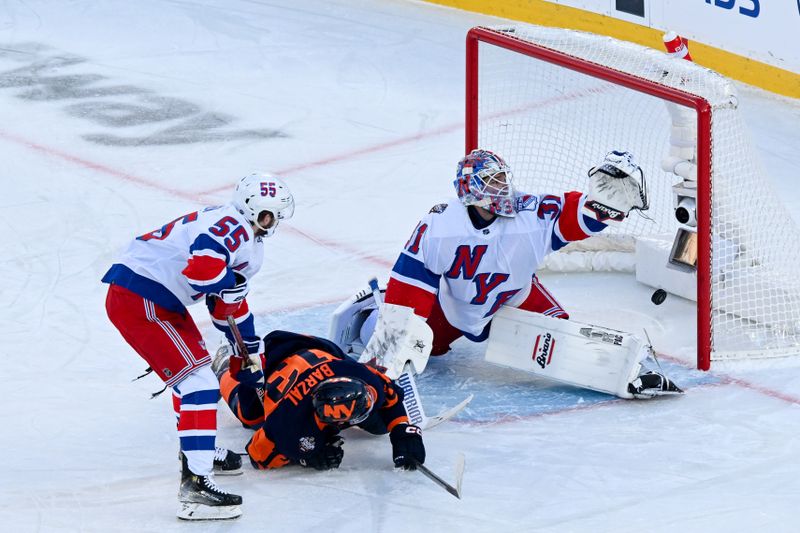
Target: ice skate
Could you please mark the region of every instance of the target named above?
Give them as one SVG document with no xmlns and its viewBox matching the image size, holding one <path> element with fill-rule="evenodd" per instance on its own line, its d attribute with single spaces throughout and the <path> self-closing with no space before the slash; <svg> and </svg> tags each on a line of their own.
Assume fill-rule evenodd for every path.
<svg viewBox="0 0 800 533">
<path fill-rule="evenodd" d="M 681 394 L 684 392 L 677 385 L 665 376 L 657 372 L 649 371 L 636 378 L 633 382 L 628 385 L 628 390 L 635 398 L 644 399 L 648 399 L 656 396 Z"/>
<path fill-rule="evenodd" d="M 243 473 L 241 456 L 238 454 L 226 448 L 220 447 L 215 447 L 213 470 L 214 474 L 224 476 L 229 476 L 240 475 Z M 179 450 L 179 460 L 183 458 L 183 453 Z"/>
<path fill-rule="evenodd" d="M 216 485 L 212 475 L 203 476 L 192 473 L 189 469 L 186 457 L 182 453 L 182 474 L 179 495 L 179 505 L 177 513 L 178 518 L 184 520 L 222 520 L 238 518 L 242 514 L 240 508 L 242 501 L 241 496 L 225 492 Z"/>
<path fill-rule="evenodd" d="M 240 455 L 232 451 L 222 447 L 215 447 L 214 462 L 214 474 L 224 476 L 240 475 L 243 473 L 242 466 L 242 460 Z"/>
</svg>

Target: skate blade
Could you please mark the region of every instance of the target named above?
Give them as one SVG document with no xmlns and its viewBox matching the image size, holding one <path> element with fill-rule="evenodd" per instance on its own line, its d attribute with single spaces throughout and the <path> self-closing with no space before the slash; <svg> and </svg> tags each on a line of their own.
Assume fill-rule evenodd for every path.
<svg viewBox="0 0 800 533">
<path fill-rule="evenodd" d="M 224 470 L 214 467 L 213 472 L 214 476 L 238 476 L 243 474 L 243 468 L 241 467 L 235 470 Z"/>
<path fill-rule="evenodd" d="M 225 470 L 214 468 L 213 472 L 215 476 L 237 476 L 243 474 L 243 470 L 241 467 L 235 470 Z"/>
<path fill-rule="evenodd" d="M 188 502 L 179 502 L 177 517 L 182 520 L 192 521 L 207 520 L 226 520 L 235 519 L 241 516 L 242 512 L 239 505 L 227 506 L 212 506 Z"/>
</svg>

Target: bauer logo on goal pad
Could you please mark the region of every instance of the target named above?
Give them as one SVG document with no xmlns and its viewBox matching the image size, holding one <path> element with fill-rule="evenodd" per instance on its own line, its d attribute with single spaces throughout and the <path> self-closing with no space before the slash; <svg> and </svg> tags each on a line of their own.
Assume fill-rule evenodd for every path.
<svg viewBox="0 0 800 533">
<path fill-rule="evenodd" d="M 554 352 L 555 344 L 555 340 L 550 333 L 545 333 L 547 334 L 537 336 L 532 354 L 532 359 L 544 370 L 550 363 Z"/>
</svg>

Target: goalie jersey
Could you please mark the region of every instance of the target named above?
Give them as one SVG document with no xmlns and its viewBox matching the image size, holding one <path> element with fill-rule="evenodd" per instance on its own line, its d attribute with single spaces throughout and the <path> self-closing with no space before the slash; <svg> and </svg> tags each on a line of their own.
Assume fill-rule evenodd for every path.
<svg viewBox="0 0 800 533">
<path fill-rule="evenodd" d="M 445 316 L 451 324 L 473 341 L 483 340 L 484 329 L 501 306 L 518 307 L 529 295 L 534 275 L 547 254 L 562 248 L 569 242 L 585 239 L 605 229 L 606 225 L 581 212 L 587 196 L 579 192 L 568 192 L 562 195 L 515 194 L 515 217 L 498 216 L 485 227 L 475 228 L 467 210 L 458 200 L 434 206 L 415 228 L 392 270 L 385 298 L 386 302 L 414 308 L 417 315 L 427 319 L 437 298 Z"/>
<path fill-rule="evenodd" d="M 234 287 L 236 283 L 234 271 L 248 279 L 257 273 L 262 266 L 264 251 L 262 238 L 254 235 L 252 227 L 232 205 L 210 207 L 182 216 L 153 231 L 137 237 L 123 251 L 103 278 L 102 282 L 118 284 L 166 309 L 181 313 L 186 312 L 186 307 L 195 303 L 209 294 L 218 294 L 221 290 Z M 244 337 L 255 337 L 254 322 L 245 300 L 234 317 Z M 217 316 L 210 308 L 214 325 L 232 339 L 225 317 Z"/>
</svg>

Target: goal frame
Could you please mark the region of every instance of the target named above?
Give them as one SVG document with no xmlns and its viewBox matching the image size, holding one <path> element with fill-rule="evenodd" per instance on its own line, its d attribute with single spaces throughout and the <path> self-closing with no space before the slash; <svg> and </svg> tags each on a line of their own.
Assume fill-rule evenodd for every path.
<svg viewBox="0 0 800 533">
<path fill-rule="evenodd" d="M 483 43 L 525 55 L 531 58 L 553 64 L 683 106 L 694 109 L 697 117 L 697 202 L 696 209 L 698 246 L 697 269 L 697 369 L 709 371 L 713 346 L 711 274 L 712 254 L 711 222 L 712 210 L 711 196 L 712 186 L 711 158 L 712 142 L 711 132 L 712 110 L 710 103 L 704 98 L 596 63 L 577 58 L 549 48 L 519 39 L 501 31 L 484 27 L 474 27 L 468 31 L 466 39 L 465 154 L 478 147 L 479 105 L 479 44 Z"/>
</svg>

